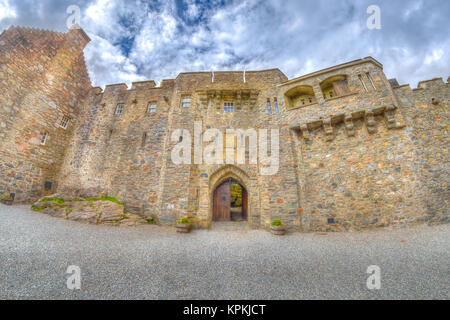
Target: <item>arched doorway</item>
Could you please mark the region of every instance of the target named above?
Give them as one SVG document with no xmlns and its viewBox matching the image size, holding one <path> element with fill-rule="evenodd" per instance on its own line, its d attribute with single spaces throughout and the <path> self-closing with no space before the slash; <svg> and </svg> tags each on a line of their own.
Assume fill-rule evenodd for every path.
<svg viewBox="0 0 450 320">
<path fill-rule="evenodd" d="M 231 178 L 229 178 L 224 181 L 214 190 L 213 201 L 213 221 L 246 221 L 248 217 L 248 193 L 244 186 L 237 181 Z"/>
</svg>

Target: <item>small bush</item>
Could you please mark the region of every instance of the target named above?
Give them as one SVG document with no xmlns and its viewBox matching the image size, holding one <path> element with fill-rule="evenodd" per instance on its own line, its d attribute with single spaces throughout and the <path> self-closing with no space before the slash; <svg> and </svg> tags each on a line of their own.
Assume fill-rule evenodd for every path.
<svg viewBox="0 0 450 320">
<path fill-rule="evenodd" d="M 181 218 L 183 219 L 177 220 L 178 225 L 179 224 L 190 224 L 190 220 L 186 217 Z"/>
<path fill-rule="evenodd" d="M 271 224 L 271 226 L 275 227 L 279 227 L 284 225 L 280 219 L 275 219 Z"/>
</svg>

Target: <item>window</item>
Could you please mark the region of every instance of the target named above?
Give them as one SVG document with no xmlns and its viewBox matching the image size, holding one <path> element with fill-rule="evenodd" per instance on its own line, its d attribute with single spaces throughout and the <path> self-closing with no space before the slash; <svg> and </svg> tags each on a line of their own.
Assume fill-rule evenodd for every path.
<svg viewBox="0 0 450 320">
<path fill-rule="evenodd" d="M 153 102 L 148 105 L 148 109 L 147 112 L 150 113 L 155 113 L 157 108 L 157 104 Z"/>
<path fill-rule="evenodd" d="M 296 87 L 292 88 L 288 91 L 285 94 L 286 107 L 288 110 L 296 108 L 305 107 L 316 103 L 316 100 L 314 92 L 313 87 L 309 86 L 301 85 Z M 277 111 L 278 105 L 276 98 L 274 98 L 274 101 L 277 114 L 280 111 Z M 328 94 L 327 92 L 326 98 L 328 98 Z"/>
<path fill-rule="evenodd" d="M 363 88 L 366 93 L 368 91 L 366 86 L 363 80 L 361 75 L 358 75 L 358 77 Z"/>
<path fill-rule="evenodd" d="M 147 133 L 144 133 L 142 137 L 141 148 L 144 148 L 146 143 L 147 137 Z"/>
<path fill-rule="evenodd" d="M 41 145 L 45 145 L 47 141 L 48 137 L 48 133 L 46 132 L 45 132 L 41 134 Z"/>
<path fill-rule="evenodd" d="M 279 114 L 279 109 L 278 105 L 277 98 L 274 98 L 274 102 L 276 111 L 276 114 Z M 310 104 L 312 102 L 311 98 L 310 100 Z"/>
<path fill-rule="evenodd" d="M 345 75 L 336 75 L 338 76 L 333 76 L 323 81 L 320 85 L 325 99 L 330 99 L 347 95 L 352 93 L 348 85 L 347 80 L 347 76 Z"/>
<path fill-rule="evenodd" d="M 224 112 L 227 113 L 233 113 L 234 111 L 234 103 L 232 102 L 225 102 L 224 105 Z"/>
<path fill-rule="evenodd" d="M 270 99 L 267 99 L 267 103 L 268 113 L 271 114 L 272 114 L 271 106 Z"/>
<path fill-rule="evenodd" d="M 366 75 L 374 90 L 376 90 L 376 88 L 372 78 L 369 72 L 367 72 Z"/>
<path fill-rule="evenodd" d="M 124 104 L 118 104 L 116 108 L 115 115 L 122 115 L 124 107 Z"/>
<path fill-rule="evenodd" d="M 60 123 L 60 127 L 64 128 L 65 130 L 67 127 L 70 119 L 64 116 L 63 116 L 61 121 Z"/>
<path fill-rule="evenodd" d="M 191 97 L 189 96 L 184 96 L 186 97 L 182 97 L 181 103 L 181 107 L 185 108 L 189 108 L 191 105 Z"/>
</svg>

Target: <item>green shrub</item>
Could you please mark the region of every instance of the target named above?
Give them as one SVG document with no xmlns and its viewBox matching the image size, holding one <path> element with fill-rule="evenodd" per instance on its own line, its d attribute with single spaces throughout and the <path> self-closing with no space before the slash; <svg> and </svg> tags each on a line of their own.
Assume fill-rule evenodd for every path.
<svg viewBox="0 0 450 320">
<path fill-rule="evenodd" d="M 280 219 L 274 219 L 272 223 L 271 222 L 271 226 L 275 227 L 279 227 L 284 225 Z"/>
<path fill-rule="evenodd" d="M 190 224 L 190 220 L 186 217 L 181 218 L 183 219 L 177 220 L 178 225 L 179 224 Z"/>
</svg>

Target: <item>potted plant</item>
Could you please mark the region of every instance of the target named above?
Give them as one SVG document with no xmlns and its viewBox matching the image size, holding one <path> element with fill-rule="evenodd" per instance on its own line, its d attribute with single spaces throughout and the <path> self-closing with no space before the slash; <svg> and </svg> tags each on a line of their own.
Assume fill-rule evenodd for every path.
<svg viewBox="0 0 450 320">
<path fill-rule="evenodd" d="M 6 205 L 10 205 L 8 206 L 12 205 L 14 200 L 12 196 L 10 195 L 3 195 L 4 196 L 1 196 L 0 200 L 2 201 L 0 202 Z"/>
<path fill-rule="evenodd" d="M 177 220 L 177 226 L 176 224 L 177 232 L 180 233 L 189 233 L 191 228 L 191 224 L 190 220 L 186 217 L 181 218 L 183 219 Z"/>
<path fill-rule="evenodd" d="M 281 220 L 279 219 L 274 219 L 270 226 L 271 232 L 271 233 L 275 235 L 285 235 L 285 227 Z"/>
</svg>

